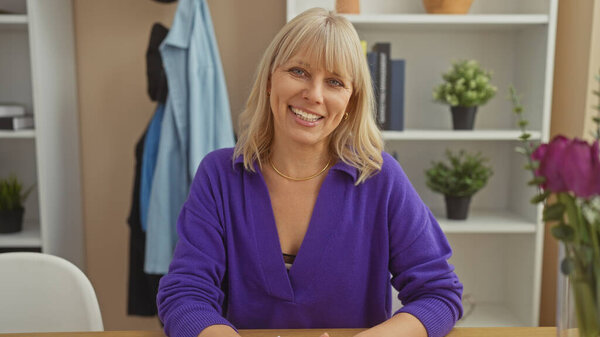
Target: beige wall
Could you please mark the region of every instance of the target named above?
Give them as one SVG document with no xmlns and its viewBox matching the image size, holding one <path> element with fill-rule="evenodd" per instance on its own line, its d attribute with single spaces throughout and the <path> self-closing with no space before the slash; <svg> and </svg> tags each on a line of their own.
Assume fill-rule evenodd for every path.
<svg viewBox="0 0 600 337">
<path fill-rule="evenodd" d="M 156 318 L 126 317 L 126 302 L 128 251 L 128 231 L 126 220 L 129 211 L 134 165 L 133 151 L 135 143 L 151 117 L 155 105 L 146 95 L 145 54 L 151 25 L 158 20 L 169 27 L 177 4 L 162 4 L 148 0 L 74 0 L 81 134 L 84 199 L 84 215 L 87 251 L 87 273 L 97 291 L 107 330 L 132 329 L 159 329 Z M 571 1 L 561 0 L 559 10 L 553 105 L 552 134 L 562 133 L 571 136 L 581 136 L 593 127 L 590 122 L 591 105 L 596 103 L 590 93 L 597 85 L 590 75 L 600 70 L 600 0 Z M 243 107 L 255 67 L 264 48 L 284 22 L 285 2 L 281 0 L 208 0 L 214 24 L 230 96 L 232 112 L 235 118 Z M 545 248 L 540 325 L 554 325 L 556 277 L 556 242 L 547 234 Z"/>
<path fill-rule="evenodd" d="M 134 168 L 134 146 L 152 115 L 155 105 L 146 94 L 145 55 L 152 23 L 159 21 L 170 27 L 177 4 L 163 4 L 148 0 L 74 0 L 74 11 L 77 57 L 83 183 L 84 223 L 86 232 L 87 272 L 98 295 L 106 330 L 143 329 L 160 329 L 157 318 L 126 317 L 129 232 L 126 221 L 130 207 Z M 243 108 L 255 67 L 264 48 L 285 21 L 285 2 L 280 0 L 259 0 L 247 1 L 225 0 L 208 0 L 221 55 L 234 117 Z"/>
<path fill-rule="evenodd" d="M 596 117 L 598 113 L 597 110 L 591 109 L 590 107 L 600 105 L 600 102 L 597 96 L 592 94 L 592 90 L 600 91 L 600 84 L 592 74 L 600 76 L 600 0 L 594 0 L 594 7 L 591 12 L 593 16 L 591 21 L 590 28 L 591 28 L 589 65 L 588 67 L 590 75 L 587 79 L 587 95 L 585 109 L 586 107 L 586 116 L 584 124 L 585 133 L 587 136 L 596 132 L 596 124 L 593 122 L 592 117 Z"/>
<path fill-rule="evenodd" d="M 581 1 L 561 0 L 559 4 L 556 44 L 551 130 L 551 136 L 562 134 L 571 137 L 585 137 L 590 140 L 590 133 L 595 127 L 591 121 L 592 110 L 591 106 L 594 101 L 591 89 L 598 89 L 598 84 L 593 78 L 593 74 L 598 74 L 600 67 L 600 0 L 585 0 Z M 550 227 L 554 224 L 547 224 L 545 232 L 542 292 L 540 308 L 540 326 L 554 326 L 556 311 L 556 290 L 558 243 L 550 234 Z"/>
</svg>

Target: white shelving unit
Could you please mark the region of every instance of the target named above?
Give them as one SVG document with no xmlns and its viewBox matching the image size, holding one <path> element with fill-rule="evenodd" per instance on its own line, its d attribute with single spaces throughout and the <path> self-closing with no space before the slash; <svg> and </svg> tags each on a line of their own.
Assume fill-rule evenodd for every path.
<svg viewBox="0 0 600 337">
<path fill-rule="evenodd" d="M 445 234 L 476 233 L 535 233 L 537 228 L 535 222 L 528 221 L 517 214 L 502 210 L 476 210 L 469 212 L 469 217 L 465 220 L 453 220 L 445 218 L 445 210 L 432 210 Z"/>
<path fill-rule="evenodd" d="M 392 59 L 406 59 L 405 86 L 404 131 L 383 131 L 387 151 L 396 155 L 404 170 L 426 204 L 431 208 L 452 245 L 454 254 L 451 260 L 464 286 L 464 294 L 470 296 L 475 304 L 473 312 L 457 324 L 470 327 L 497 326 L 537 326 L 539 318 L 542 250 L 544 225 L 541 219 L 541 207 L 528 203 L 535 192 L 526 182 L 532 177 L 524 168 L 525 158 L 514 151 L 520 134 L 508 98 L 508 86 L 513 84 L 524 97 L 525 116 L 529 121 L 533 140 L 548 141 L 549 135 L 556 23 L 558 0 L 476 0 L 467 15 L 426 15 L 421 1 L 403 0 L 393 1 L 372 0 L 360 2 L 362 14 L 345 16 L 353 23 L 361 38 L 371 46 L 377 42 L 390 42 Z M 480 152 L 489 159 L 494 173 L 487 186 L 473 197 L 468 220 L 454 221 L 446 219 L 443 196 L 434 193 L 426 187 L 424 171 L 431 166 L 432 161 L 442 160 L 446 149 Z M 453 60 L 476 59 L 485 68 L 493 71 L 492 83 L 499 88 L 498 95 L 478 110 L 474 131 L 452 131 L 450 107 L 433 102 L 431 92 Z M 310 7 L 335 8 L 335 0 L 287 0 L 287 21 Z M 394 309 L 401 307 L 394 292 Z"/>
<path fill-rule="evenodd" d="M 404 131 L 383 131 L 384 139 L 389 141 L 398 140 L 441 140 L 448 141 L 471 140 L 475 141 L 494 140 L 516 141 L 520 135 L 520 131 L 514 130 L 477 130 L 469 131 L 459 130 L 455 131 L 451 130 L 406 130 Z M 530 132 L 532 140 L 541 140 L 541 133 L 538 131 L 534 131 Z"/>
<path fill-rule="evenodd" d="M 24 228 L 22 232 L 11 234 L 0 234 L 0 251 L 28 248 L 63 257 L 84 269 L 83 228 L 82 220 L 79 145 L 72 0 L 0 0 L 0 10 L 11 14 L 0 14 L 0 102 L 17 103 L 25 106 L 27 113 L 34 115 L 35 130 L 0 131 L 0 176 L 4 177 L 14 172 L 25 186 L 36 185 L 25 205 Z"/>
<path fill-rule="evenodd" d="M 0 139 L 7 139 L 11 138 L 16 139 L 34 139 L 35 137 L 35 130 L 25 130 L 9 131 L 1 130 L 0 133 Z"/>
<path fill-rule="evenodd" d="M 0 24 L 5 25 L 22 25 L 24 29 L 25 29 L 28 22 L 27 17 L 27 15 L 21 14 L 5 14 L 0 16 Z"/>
<path fill-rule="evenodd" d="M 0 247 L 18 248 L 23 248 L 42 247 L 42 243 L 40 231 L 40 226 L 39 222 L 32 220 L 26 220 L 23 225 L 23 229 L 20 233 L 8 234 L 0 235 Z"/>
<path fill-rule="evenodd" d="M 488 30 L 492 31 L 503 30 L 519 30 L 533 25 L 548 24 L 548 15 L 525 15 L 521 14 L 503 15 L 439 15 L 417 14 L 377 14 L 375 15 L 345 15 L 353 24 L 358 29 L 395 30 L 401 29 L 404 30 L 444 30 L 448 29 L 453 30 Z"/>
</svg>

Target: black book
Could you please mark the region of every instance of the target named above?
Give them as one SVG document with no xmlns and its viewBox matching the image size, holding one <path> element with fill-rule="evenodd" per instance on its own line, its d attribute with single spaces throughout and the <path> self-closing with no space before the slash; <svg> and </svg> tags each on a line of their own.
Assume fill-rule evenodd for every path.
<svg viewBox="0 0 600 337">
<path fill-rule="evenodd" d="M 34 125 L 32 116 L 18 116 L 14 117 L 0 117 L 0 130 L 15 130 L 28 129 L 32 129 Z"/>
</svg>

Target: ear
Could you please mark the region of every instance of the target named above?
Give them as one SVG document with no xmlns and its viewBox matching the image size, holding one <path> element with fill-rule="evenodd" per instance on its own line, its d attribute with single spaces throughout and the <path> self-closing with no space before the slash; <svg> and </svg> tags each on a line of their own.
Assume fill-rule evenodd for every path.
<svg viewBox="0 0 600 337">
<path fill-rule="evenodd" d="M 345 112 L 352 114 L 353 114 L 356 112 L 356 108 L 358 99 L 358 95 L 357 94 L 353 92 L 350 98 L 346 108 Z"/>
</svg>

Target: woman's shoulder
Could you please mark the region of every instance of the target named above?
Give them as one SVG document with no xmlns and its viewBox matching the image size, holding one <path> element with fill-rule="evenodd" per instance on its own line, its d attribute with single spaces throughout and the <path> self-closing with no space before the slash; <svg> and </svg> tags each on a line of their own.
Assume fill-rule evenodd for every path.
<svg viewBox="0 0 600 337">
<path fill-rule="evenodd" d="M 382 163 L 380 169 L 360 184 L 364 186 L 367 190 L 373 190 L 380 191 L 392 188 L 399 183 L 403 185 L 407 180 L 406 176 L 399 162 L 395 158 L 385 151 L 382 151 Z M 359 174 L 357 168 L 357 175 Z"/>
<path fill-rule="evenodd" d="M 226 148 L 222 148 L 214 150 L 205 155 L 205 156 L 202 161 L 215 162 L 222 162 L 229 161 L 231 164 L 233 153 L 234 153 L 234 149 L 233 147 L 230 147 Z"/>
<path fill-rule="evenodd" d="M 378 175 L 380 175 L 382 179 L 388 180 L 392 179 L 392 180 L 405 177 L 405 174 L 400 163 L 393 156 L 386 152 L 382 150 L 382 158 L 383 160 L 381 169 Z"/>
<path fill-rule="evenodd" d="M 205 155 L 201 161 L 198 169 L 206 172 L 210 174 L 217 174 L 220 172 L 225 172 L 225 168 L 232 169 L 234 160 L 233 158 L 234 148 L 230 147 L 231 148 L 223 148 L 212 151 Z"/>
</svg>

